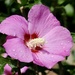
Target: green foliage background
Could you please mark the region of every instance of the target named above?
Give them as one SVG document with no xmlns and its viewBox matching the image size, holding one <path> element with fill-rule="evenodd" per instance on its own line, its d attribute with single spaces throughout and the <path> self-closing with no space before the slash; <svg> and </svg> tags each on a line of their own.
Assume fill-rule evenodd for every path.
<svg viewBox="0 0 75 75">
<path fill-rule="evenodd" d="M 72 35 L 74 43 L 75 41 L 75 0 L 5 0 L 0 0 L 0 22 L 2 21 L 7 17 L 11 15 L 16 14 L 24 16 L 26 19 L 28 18 L 27 15 L 30 8 L 35 4 L 41 4 L 41 3 L 49 7 L 51 11 L 57 18 L 60 22 L 62 26 L 63 26 L 69 29 Z M 5 41 L 4 38 L 5 40 L 5 35 L 2 35 L 0 32 L 0 75 L 2 74 L 4 65 L 7 63 L 9 63 L 12 67 L 13 68 L 17 68 L 15 67 L 17 60 L 16 62 L 16 59 L 14 63 L 12 58 L 12 61 L 9 57 L 6 59 L 2 57 L 1 58 L 1 54 L 5 52 L 2 46 L 2 45 Z M 75 67 L 74 65 L 70 65 L 66 63 L 66 65 L 64 62 L 63 66 L 65 71 L 65 75 L 75 75 Z M 73 51 L 74 60 L 75 59 L 75 55 Z M 23 7 L 22 11 L 20 8 L 22 8 Z M 18 1 L 19 1 L 21 2 L 19 3 Z M 32 72 L 31 70 L 30 72 Z"/>
</svg>

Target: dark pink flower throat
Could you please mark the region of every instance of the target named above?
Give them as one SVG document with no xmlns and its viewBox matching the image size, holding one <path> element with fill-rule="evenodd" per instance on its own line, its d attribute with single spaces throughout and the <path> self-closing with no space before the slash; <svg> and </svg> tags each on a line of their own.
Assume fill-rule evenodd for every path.
<svg viewBox="0 0 75 75">
<path fill-rule="evenodd" d="M 38 38 L 38 35 L 35 33 L 31 35 L 29 34 L 25 34 L 24 38 L 25 37 L 24 43 L 25 41 L 25 43 L 28 48 L 27 44 L 29 41 L 34 39 Z M 37 52 L 42 49 L 40 46 L 36 46 L 35 48 L 31 48 L 31 51 L 35 53 L 36 52 Z"/>
</svg>

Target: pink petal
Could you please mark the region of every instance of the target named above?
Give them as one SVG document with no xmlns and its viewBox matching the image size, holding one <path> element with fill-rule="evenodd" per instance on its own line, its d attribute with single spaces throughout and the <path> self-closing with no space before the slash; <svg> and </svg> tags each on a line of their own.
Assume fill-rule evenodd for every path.
<svg viewBox="0 0 75 75">
<path fill-rule="evenodd" d="M 37 33 L 40 37 L 44 35 L 48 32 L 53 28 L 60 25 L 59 21 L 56 19 L 50 11 L 49 8 L 41 4 L 37 4 L 39 5 L 34 5 L 30 10 L 28 14 L 28 19 L 29 23 L 28 28 L 30 34 Z"/>
<path fill-rule="evenodd" d="M 24 67 L 20 69 L 21 73 L 25 73 L 27 71 L 28 67 L 26 66 L 24 66 Z M 17 71 L 15 75 L 18 75 L 18 73 Z"/>
<path fill-rule="evenodd" d="M 7 63 L 4 67 L 4 74 L 2 75 L 12 75 L 12 71 L 11 73 L 12 69 Z M 25 66 L 19 70 L 21 70 L 21 73 L 25 73 L 28 68 L 29 67 Z M 18 75 L 18 73 L 17 71 L 15 75 Z"/>
<path fill-rule="evenodd" d="M 27 71 L 28 67 L 27 66 L 23 66 L 25 67 L 21 68 L 21 73 L 25 73 Z"/>
<path fill-rule="evenodd" d="M 12 75 L 11 70 L 12 69 L 7 63 L 4 67 L 4 74 L 2 75 Z"/>
<path fill-rule="evenodd" d="M 72 46 L 72 38 L 69 31 L 65 28 L 61 26 L 58 26 L 53 29 L 43 37 L 46 41 L 43 48 L 45 50 L 52 54 L 57 54 L 65 56 L 68 56 L 70 54 L 70 50 Z"/>
<path fill-rule="evenodd" d="M 50 69 L 51 68 L 58 62 L 64 60 L 64 57 L 63 57 L 59 55 L 49 54 L 45 52 L 44 54 L 41 50 L 40 52 L 33 54 L 34 60 L 33 62 L 38 65 L 41 66 L 42 66 L 46 67 Z M 44 65 L 41 65 L 42 63 Z M 40 62 L 41 64 L 39 64 Z M 36 60 L 37 60 L 37 61 L 36 62 Z"/>
<path fill-rule="evenodd" d="M 34 63 L 43 67 L 44 66 L 40 59 L 38 57 L 37 53 L 33 53 L 33 63 Z"/>
<path fill-rule="evenodd" d="M 5 49 L 9 56 L 15 59 L 17 59 L 22 62 L 31 62 L 33 59 L 31 53 L 31 51 L 25 46 L 24 41 L 20 40 L 22 39 L 16 38 L 12 38 L 14 39 L 8 39 L 4 45 L 2 45 L 6 48 Z"/>
<path fill-rule="evenodd" d="M 28 24 L 25 18 L 21 16 L 17 15 L 13 15 L 7 18 L 1 23 L 0 27 L 0 31 L 1 33 L 6 34 L 12 36 L 16 36 L 22 39 L 24 39 L 25 32 L 26 34 L 28 32 L 27 28 L 27 24 Z"/>
</svg>

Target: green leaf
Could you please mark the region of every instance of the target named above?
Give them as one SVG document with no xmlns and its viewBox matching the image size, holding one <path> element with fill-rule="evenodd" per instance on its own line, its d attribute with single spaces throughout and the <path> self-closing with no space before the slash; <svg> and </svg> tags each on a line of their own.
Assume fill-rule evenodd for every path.
<svg viewBox="0 0 75 75">
<path fill-rule="evenodd" d="M 21 0 L 21 5 L 23 5 L 23 6 L 27 4 L 28 0 Z"/>
<path fill-rule="evenodd" d="M 0 56 L 0 75 L 2 75 L 4 66 L 7 62 L 8 64 L 8 61 L 4 58 Z"/>
<path fill-rule="evenodd" d="M 5 52 L 4 47 L 3 49 L 0 45 L 0 55 Z"/>
<path fill-rule="evenodd" d="M 34 0 L 34 3 L 38 4 L 39 3 L 40 5 L 41 1 L 42 0 Z"/>
<path fill-rule="evenodd" d="M 71 17 L 72 16 L 74 15 L 74 8 L 71 4 L 67 4 L 64 8 L 66 12 L 67 15 Z"/>
<path fill-rule="evenodd" d="M 13 4 L 14 0 L 5 0 L 5 3 L 7 6 L 11 6 Z"/>
<path fill-rule="evenodd" d="M 0 16 L 0 22 L 2 22 L 5 18 L 6 17 Z"/>
<path fill-rule="evenodd" d="M 66 1 L 64 0 L 58 0 L 58 4 L 60 5 L 64 3 Z"/>
<path fill-rule="evenodd" d="M 54 7 L 51 6 L 50 9 L 53 13 L 54 10 Z"/>
<path fill-rule="evenodd" d="M 73 32 L 71 32 L 72 37 L 73 39 L 74 44 L 75 42 L 75 33 Z"/>
<path fill-rule="evenodd" d="M 4 71 L 4 67 L 7 63 L 8 64 L 13 68 L 16 68 L 17 64 L 17 61 L 10 58 L 11 57 L 3 58 L 0 54 L 0 75 L 2 75 Z"/>
</svg>

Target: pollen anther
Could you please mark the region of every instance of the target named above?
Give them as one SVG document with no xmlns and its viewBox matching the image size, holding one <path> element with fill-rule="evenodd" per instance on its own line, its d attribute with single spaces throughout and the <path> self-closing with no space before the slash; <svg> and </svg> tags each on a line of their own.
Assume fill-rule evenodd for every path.
<svg viewBox="0 0 75 75">
<path fill-rule="evenodd" d="M 34 38 L 36 39 L 31 39 L 28 43 L 27 41 L 27 46 L 31 49 L 35 49 L 38 45 L 38 47 L 42 47 L 44 45 L 45 41 L 43 38 Z"/>
</svg>

